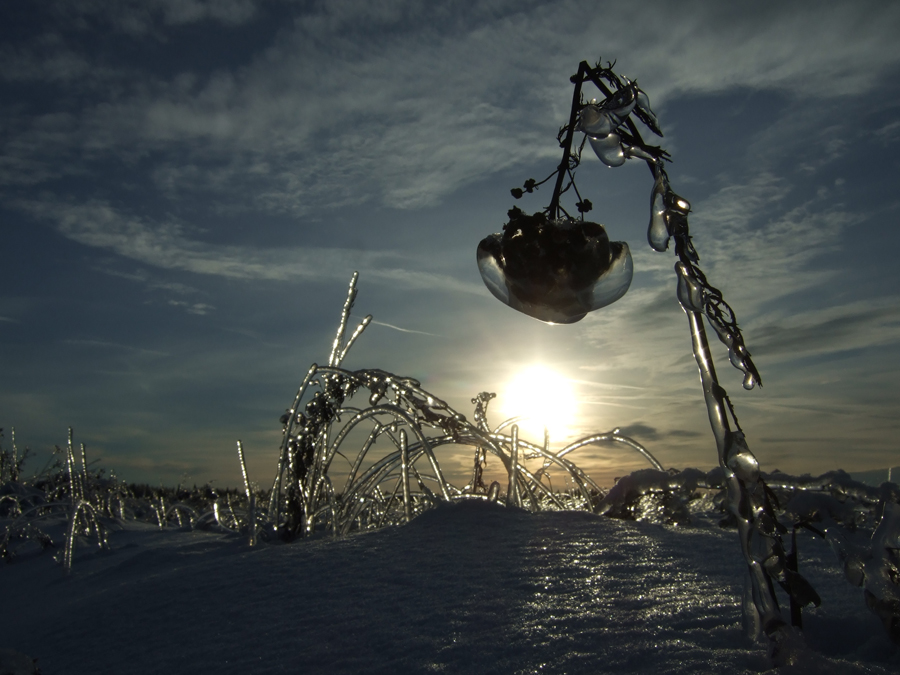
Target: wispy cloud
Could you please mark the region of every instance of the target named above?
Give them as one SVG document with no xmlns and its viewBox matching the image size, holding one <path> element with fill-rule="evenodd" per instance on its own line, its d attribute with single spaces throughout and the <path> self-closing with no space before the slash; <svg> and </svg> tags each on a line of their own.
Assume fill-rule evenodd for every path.
<svg viewBox="0 0 900 675">
<path fill-rule="evenodd" d="M 175 26 L 208 21 L 213 21 L 232 26 L 252 20 L 263 3 L 258 0 L 125 0 L 112 4 L 95 0 L 83 0 L 76 3 L 61 3 L 50 6 L 49 10 L 61 20 L 69 22 L 76 29 L 85 29 L 93 22 L 97 22 L 105 28 L 110 28 L 135 36 L 150 34 L 156 35 L 161 26 Z"/>
<path fill-rule="evenodd" d="M 893 121 L 876 130 L 875 134 L 880 140 L 886 144 L 897 141 L 900 137 L 900 121 Z"/>
<path fill-rule="evenodd" d="M 754 348 L 758 354 L 776 362 L 791 359 L 835 354 L 851 350 L 886 346 L 900 343 L 900 310 L 894 297 L 886 300 L 864 300 L 838 306 L 804 312 L 795 316 L 785 317 L 782 321 L 772 320 L 758 325 L 754 331 Z"/>
<path fill-rule="evenodd" d="M 619 433 L 624 436 L 640 438 L 646 441 L 652 441 L 657 440 L 661 437 L 659 431 L 656 427 L 648 425 L 642 422 L 637 422 L 619 428 Z"/>
<path fill-rule="evenodd" d="M 143 285 L 149 290 L 159 290 L 168 291 L 180 295 L 187 295 L 200 293 L 200 289 L 178 282 L 162 281 L 154 278 L 144 270 L 139 269 L 129 272 L 114 269 L 108 266 L 98 266 L 93 267 L 98 272 L 112 276 L 136 282 Z"/>
<path fill-rule="evenodd" d="M 170 300 L 166 303 L 171 306 L 182 308 L 188 313 L 203 316 L 208 314 L 216 308 L 211 305 L 203 303 L 191 303 L 183 301 Z"/>
<path fill-rule="evenodd" d="M 108 203 L 95 201 L 84 204 L 72 204 L 46 200 L 19 202 L 18 207 L 34 216 L 53 222 L 60 234 L 81 244 L 106 250 L 157 268 L 191 272 L 197 274 L 253 280 L 289 281 L 307 279 L 345 279 L 349 270 L 357 270 L 375 281 L 414 288 L 479 294 L 484 294 L 484 288 L 446 275 L 402 268 L 403 258 L 399 252 L 358 250 L 335 248 L 276 248 L 268 249 L 245 246 L 208 244 L 188 238 L 185 225 L 174 221 L 154 223 L 144 218 L 121 213 Z"/>
<path fill-rule="evenodd" d="M 604 56 L 619 59 L 621 70 L 638 75 L 661 104 L 673 96 L 691 92 L 720 92 L 740 88 L 778 90 L 838 110 L 834 97 L 866 95 L 900 59 L 900 51 L 891 27 L 900 21 L 900 7 L 883 3 L 838 5 L 825 12 L 813 6 L 772 3 L 757 14 L 707 3 L 612 8 L 576 1 L 552 3 L 493 2 L 468 5 L 465 11 L 444 6 L 399 2 L 376 10 L 367 2 L 346 2 L 291 9 L 296 21 L 285 25 L 274 42 L 243 67 L 165 77 L 132 63 L 131 81 L 92 96 L 53 139 L 39 131 L 53 116 L 8 112 L 4 121 L 27 126 L 6 149 L 7 180 L 40 182 L 49 178 L 62 152 L 83 168 L 100 158 L 155 156 L 150 171 L 160 189 L 171 195 L 188 190 L 213 190 L 225 205 L 304 214 L 317 207 L 373 201 L 405 209 L 432 204 L 474 179 L 557 152 L 541 140 L 565 116 L 567 77 L 581 58 L 596 58 L 596 35 L 603 35 Z M 139 35 L 161 19 L 164 25 L 211 20 L 234 24 L 255 19 L 257 7 L 253 2 L 158 2 L 91 5 L 80 13 L 107 17 L 115 25 Z M 27 71 L 35 78 L 66 78 L 70 84 L 93 77 L 98 64 L 68 48 L 29 55 Z M 823 41 L 820 36 L 842 34 L 841 41 Z"/>
<path fill-rule="evenodd" d="M 169 356 L 167 352 L 156 350 L 142 348 L 124 344 L 101 340 L 85 339 L 65 339 L 61 341 L 64 344 L 82 347 L 98 348 L 106 350 L 111 349 L 145 355 L 156 356 Z"/>
</svg>

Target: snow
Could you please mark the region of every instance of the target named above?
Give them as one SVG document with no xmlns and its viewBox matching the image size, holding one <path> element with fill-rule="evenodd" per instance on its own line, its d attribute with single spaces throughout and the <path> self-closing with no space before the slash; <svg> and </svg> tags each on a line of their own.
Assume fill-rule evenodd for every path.
<svg viewBox="0 0 900 675">
<path fill-rule="evenodd" d="M 687 528 L 626 521 L 577 512 L 530 513 L 480 500 L 435 507 L 407 525 L 335 538 L 330 536 L 250 547 L 236 535 L 158 527 L 132 521 L 109 537 L 110 551 L 80 546 L 69 578 L 49 554 L 24 556 L 0 568 L 0 649 L 12 649 L 37 659 L 42 674 L 267 673 L 770 673 L 765 647 L 743 636 L 740 605 L 744 569 L 737 534 L 701 517 Z M 809 648 L 801 664 L 781 669 L 786 673 L 900 673 L 900 649 L 891 643 L 877 617 L 866 608 L 860 590 L 843 581 L 830 546 L 808 534 L 800 539 L 800 569 L 822 596 L 822 607 L 804 611 L 804 637 Z"/>
</svg>

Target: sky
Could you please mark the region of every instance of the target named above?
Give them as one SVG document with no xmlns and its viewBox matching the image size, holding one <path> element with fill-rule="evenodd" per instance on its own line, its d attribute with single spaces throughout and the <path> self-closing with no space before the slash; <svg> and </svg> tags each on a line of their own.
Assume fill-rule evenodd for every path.
<svg viewBox="0 0 900 675">
<path fill-rule="evenodd" d="M 623 3 L 526 1 L 410 2 L 231 0 L 81 1 L 52 3 L 6 2 L 0 13 L 0 425 L 43 458 L 71 427 L 91 459 L 129 481 L 236 485 L 241 478 L 234 443 L 242 438 L 251 476 L 265 486 L 274 476 L 283 414 L 310 364 L 326 362 L 351 274 L 360 274 L 353 324 L 369 313 L 375 318 L 343 363 L 348 368 L 380 368 L 411 377 L 471 419 L 471 398 L 481 391 L 498 392 L 488 417 L 496 425 L 509 415 L 510 384 L 533 365 L 547 368 L 571 390 L 573 414 L 552 444 L 619 427 L 668 466 L 710 468 L 717 460 L 684 314 L 675 298 L 674 252 L 654 253 L 646 243 L 651 175 L 641 160 L 610 169 L 586 153 L 576 179 L 612 239 L 630 244 L 635 280 L 624 298 L 570 326 L 546 325 L 498 303 L 483 285 L 474 260 L 479 239 L 500 230 L 513 204 L 534 213 L 550 203 L 549 185 L 516 202 L 509 190 L 553 172 L 560 158 L 556 132 L 567 120 L 578 62 L 616 61 L 615 72 L 637 80 L 659 118 L 672 188 L 691 202 L 690 227 L 703 271 L 734 309 L 764 385 L 747 393 L 718 341 L 712 345 L 719 375 L 762 469 L 815 474 L 840 467 L 857 472 L 897 465 L 900 355 L 898 148 L 900 144 L 900 4 L 884 2 Z M 602 481 L 642 466 L 638 458 L 615 448 L 594 448 L 573 459 Z M 467 470 L 469 456 L 458 453 L 439 458 L 452 477 Z"/>
</svg>

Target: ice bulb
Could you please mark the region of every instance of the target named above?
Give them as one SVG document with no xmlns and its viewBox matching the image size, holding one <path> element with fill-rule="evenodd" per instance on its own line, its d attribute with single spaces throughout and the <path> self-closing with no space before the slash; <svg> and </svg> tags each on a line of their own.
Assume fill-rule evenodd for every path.
<svg viewBox="0 0 900 675">
<path fill-rule="evenodd" d="M 544 214 L 527 215 L 515 208 L 502 234 L 496 233 L 484 238 L 478 246 L 477 257 L 479 270 L 486 285 L 493 295 L 510 307 L 543 321 L 554 323 L 575 323 L 589 312 L 615 302 L 627 292 L 633 276 L 633 263 L 628 246 L 623 242 L 610 242 L 603 226 L 596 223 L 563 218 L 555 221 L 548 220 Z"/>
<path fill-rule="evenodd" d="M 599 137 L 589 136 L 589 141 L 593 149 L 601 161 L 608 166 L 613 167 L 618 167 L 625 163 L 626 159 L 619 134 L 615 133 L 611 133 L 604 137 Z"/>
</svg>

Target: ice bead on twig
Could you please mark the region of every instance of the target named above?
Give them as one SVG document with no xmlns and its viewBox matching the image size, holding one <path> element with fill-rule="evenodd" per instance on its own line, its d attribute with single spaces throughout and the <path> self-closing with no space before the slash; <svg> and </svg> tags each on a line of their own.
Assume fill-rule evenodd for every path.
<svg viewBox="0 0 900 675">
<path fill-rule="evenodd" d="M 594 137 L 605 137 L 617 129 L 634 109 L 638 101 L 637 86 L 630 84 L 621 89 L 612 96 L 600 104 L 589 104 L 580 111 L 576 129 Z"/>
<path fill-rule="evenodd" d="M 589 143 L 597 156 L 606 166 L 614 168 L 623 165 L 627 159 L 621 138 L 618 133 L 611 133 L 602 137 L 589 136 Z"/>
</svg>

